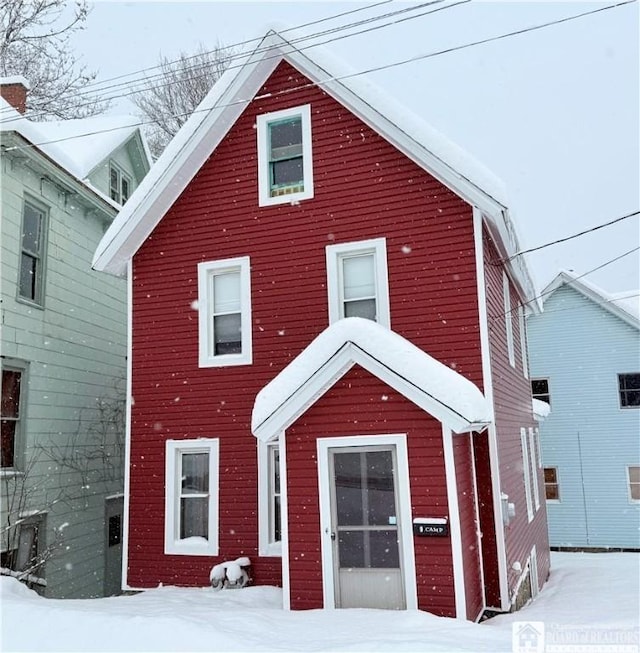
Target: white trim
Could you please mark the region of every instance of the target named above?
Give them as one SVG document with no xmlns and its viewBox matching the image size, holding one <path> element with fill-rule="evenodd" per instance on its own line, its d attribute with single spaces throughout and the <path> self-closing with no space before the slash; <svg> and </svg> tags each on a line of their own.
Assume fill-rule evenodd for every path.
<svg viewBox="0 0 640 653">
<path fill-rule="evenodd" d="M 452 555 L 456 618 L 467 620 L 466 593 L 464 583 L 464 561 L 463 557 L 457 484 L 455 458 L 453 449 L 452 432 L 443 423 L 442 428 L 443 447 L 449 515 L 451 550 Z"/>
<path fill-rule="evenodd" d="M 503 305 L 506 336 L 508 357 L 510 366 L 515 368 L 515 352 L 513 326 L 513 317 L 511 305 L 511 298 L 510 281 L 505 269 L 503 269 Z"/>
<path fill-rule="evenodd" d="M 534 431 L 533 427 L 529 427 L 528 430 L 529 454 L 529 467 L 531 471 L 531 477 L 533 484 L 533 498 L 535 511 L 538 511 L 540 507 L 540 493 L 538 473 L 538 467 L 536 463 L 536 451 Z"/>
<path fill-rule="evenodd" d="M 484 559 L 482 544 L 482 534 L 479 507 L 478 488 L 474 443 L 473 441 L 474 437 L 473 433 L 469 433 L 469 441 L 472 470 L 472 475 L 474 496 L 475 529 L 476 539 L 476 543 L 480 568 L 480 582 L 483 589 L 482 594 L 482 606 L 475 620 L 478 621 L 486 609 L 486 598 L 484 590 L 485 586 Z"/>
<path fill-rule="evenodd" d="M 343 278 L 339 263 L 345 258 L 355 255 L 374 254 L 374 263 L 376 311 L 376 322 L 391 329 L 386 238 L 373 239 L 336 244 L 326 246 L 326 258 L 329 323 L 331 324 L 344 317 Z"/>
<path fill-rule="evenodd" d="M 478 288 L 478 305 L 484 394 L 489 403 L 492 414 L 492 420 L 488 428 L 488 439 L 496 542 L 501 610 L 505 611 L 510 608 L 506 548 L 504 525 L 499 457 L 495 419 L 495 403 L 493 388 L 488 318 L 484 263 L 483 230 L 483 216 L 480 210 L 474 207 L 473 213 L 477 284 Z"/>
<path fill-rule="evenodd" d="M 258 177 L 258 206 L 268 206 L 280 204 L 289 204 L 314 197 L 312 144 L 311 129 L 311 104 L 304 105 L 264 114 L 257 115 L 257 145 Z M 303 191 L 279 195 L 271 196 L 271 187 L 269 169 L 269 146 L 268 129 L 270 124 L 288 118 L 297 116 L 301 118 L 302 131 Z"/>
<path fill-rule="evenodd" d="M 132 415 L 132 376 L 133 362 L 132 358 L 133 350 L 133 262 L 131 258 L 127 264 L 127 277 L 126 281 L 127 293 L 127 347 L 126 370 L 126 408 L 125 431 L 124 488 L 123 522 L 122 527 L 122 551 L 121 590 L 133 589 L 128 585 L 129 522 L 130 508 L 131 427 Z"/>
<path fill-rule="evenodd" d="M 330 477 L 329 468 L 329 449 L 341 447 L 359 447 L 383 445 L 393 445 L 396 452 L 398 497 L 402 564 L 406 606 L 409 611 L 418 609 L 414 546 L 411 515 L 411 496 L 409 482 L 409 467 L 406 434 L 382 434 L 378 435 L 323 437 L 317 438 L 317 447 L 321 556 L 324 609 L 335 609 L 335 593 L 331 527 Z"/>
<path fill-rule="evenodd" d="M 529 559 L 530 578 L 531 590 L 531 598 L 535 599 L 539 592 L 539 581 L 537 561 L 537 551 L 535 543 L 532 547 Z"/>
<path fill-rule="evenodd" d="M 282 548 L 282 559 L 281 563 L 282 573 L 283 601 L 283 610 L 290 610 L 291 606 L 290 587 L 290 574 L 288 514 L 288 481 L 286 455 L 286 439 L 284 431 L 279 436 L 281 487 L 281 526 Z"/>
<path fill-rule="evenodd" d="M 526 506 L 528 522 L 531 522 L 534 516 L 533 509 L 531 482 L 531 466 L 529 458 L 529 449 L 526 430 L 523 426 L 520 430 L 521 448 L 521 457 L 523 469 L 523 481 L 524 485 Z"/>
<path fill-rule="evenodd" d="M 521 360 L 524 379 L 528 379 L 529 375 L 528 354 L 526 328 L 525 311 L 524 306 L 520 305 L 518 307 L 519 334 L 520 336 Z"/>
<path fill-rule="evenodd" d="M 217 367 L 241 365 L 248 365 L 252 363 L 251 287 L 250 278 L 250 256 L 198 263 L 198 329 L 199 351 L 199 367 Z M 213 351 L 213 303 L 211 279 L 217 274 L 239 271 L 240 277 L 241 350 L 239 354 L 228 354 L 216 355 Z"/>
<path fill-rule="evenodd" d="M 258 477 L 258 555 L 263 556 L 275 556 L 280 557 L 282 553 L 282 542 L 270 542 L 271 524 L 271 513 L 270 509 L 271 499 L 271 477 L 270 472 L 271 448 L 280 447 L 278 443 L 271 442 L 267 443 L 257 439 Z M 280 471 L 281 507 L 282 505 L 282 489 L 283 485 L 282 472 L 282 465 L 280 465 Z"/>
<path fill-rule="evenodd" d="M 219 438 L 199 438 L 197 439 L 167 440 L 165 444 L 165 525 L 164 554 L 200 556 L 218 556 L 219 519 Z M 209 454 L 208 529 L 208 537 L 195 542 L 192 537 L 181 541 L 177 535 L 179 526 L 179 508 L 181 479 L 178 472 L 180 463 L 179 458 L 183 452 L 197 453 L 201 452 Z"/>
<path fill-rule="evenodd" d="M 636 468 L 636 467 L 640 469 L 640 465 L 636 464 L 632 464 L 630 465 L 626 465 L 626 473 L 627 471 L 626 478 L 627 492 L 629 503 L 634 504 L 640 504 L 640 499 L 633 499 L 631 492 L 631 481 L 630 470 L 632 467 Z"/>
</svg>

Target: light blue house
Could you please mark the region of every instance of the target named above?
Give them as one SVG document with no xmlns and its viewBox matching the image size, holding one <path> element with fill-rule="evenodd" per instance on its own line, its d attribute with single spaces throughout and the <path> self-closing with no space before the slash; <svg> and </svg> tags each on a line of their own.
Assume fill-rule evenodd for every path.
<svg viewBox="0 0 640 653">
<path fill-rule="evenodd" d="M 49 122 L 33 122 L 22 115 L 27 84 L 22 78 L 4 78 L 0 80 L 0 218 L 1 299 L 0 354 L 2 378 L 0 476 L 0 564 L 3 573 L 19 577 L 47 596 L 63 598 L 93 597 L 120 592 L 124 417 L 127 327 L 127 282 L 91 270 L 92 255 L 104 232 L 149 169 L 151 159 L 134 117 L 105 117 Z"/>
<path fill-rule="evenodd" d="M 551 412 L 540 426 L 550 540 L 551 547 L 597 548 L 602 547 L 640 549 L 640 324 L 637 292 L 628 292 L 621 296 L 611 295 L 568 272 L 561 272 L 543 292 L 544 313 L 529 317 L 528 328 L 532 390 L 534 398 L 550 402 Z"/>
</svg>

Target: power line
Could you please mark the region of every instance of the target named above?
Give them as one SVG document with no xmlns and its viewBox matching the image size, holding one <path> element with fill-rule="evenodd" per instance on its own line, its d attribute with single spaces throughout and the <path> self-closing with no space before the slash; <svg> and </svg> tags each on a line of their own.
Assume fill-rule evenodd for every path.
<svg viewBox="0 0 640 653">
<path fill-rule="evenodd" d="M 431 0 L 424 3 L 397 10 L 358 21 L 338 26 L 322 31 L 300 36 L 287 41 L 289 45 L 293 45 L 353 28 L 409 12 L 412 12 L 441 3 L 445 0 Z M 109 101 L 130 96 L 143 91 L 147 84 L 164 78 L 163 72 L 103 88 L 99 91 L 128 89 L 127 92 L 117 93 L 108 97 L 99 97 L 99 101 Z M 379 25 L 360 30 L 344 35 L 295 49 L 300 51 L 337 40 L 362 34 L 408 20 L 419 18 L 423 16 L 470 2 L 472 0 L 461 0 L 450 5 Z M 242 51 L 231 54 L 227 59 L 231 62 L 238 61 L 242 62 L 235 65 L 229 65 L 227 69 L 232 70 L 243 66 L 248 53 Z M 240 45 L 256 41 L 262 41 L 263 37 L 225 46 L 226 49 L 232 49 Z M 254 55 L 271 50 L 268 45 L 263 48 L 257 48 L 249 54 Z M 203 69 L 208 64 L 198 63 L 190 67 L 192 72 Z M 36 118 L 47 113 L 42 112 L 30 114 L 29 118 Z M 89 91 L 84 91 L 76 95 L 80 97 L 93 94 Z M 91 104 L 94 100 L 78 104 L 79 107 Z M 195 75 L 187 79 L 196 80 L 201 76 Z M 294 27 L 286 29 L 282 33 L 300 28 Z M 202 55 L 197 54 L 186 59 L 195 59 Z M 167 82 L 156 86 L 161 87 L 171 83 Z M 130 76 L 138 73 L 134 72 L 120 77 Z M 331 17 L 314 22 L 321 22 L 335 17 Z M 180 60 L 175 60 L 168 65 L 176 64 Z M 214 50 L 202 54 L 213 54 Z M 275 55 L 264 59 L 274 58 L 279 55 Z M 371 5 L 366 8 L 374 7 L 378 5 Z M 353 13 L 354 10 L 343 14 Z M 135 84 L 141 85 L 136 88 Z"/>
<path fill-rule="evenodd" d="M 507 258 L 492 262 L 501 264 L 506 263 L 521 255 L 529 253 L 557 244 L 568 241 L 587 234 L 612 225 L 627 219 L 639 215 L 640 211 L 635 211 L 625 215 L 582 231 L 541 245 L 520 251 Z"/>
</svg>

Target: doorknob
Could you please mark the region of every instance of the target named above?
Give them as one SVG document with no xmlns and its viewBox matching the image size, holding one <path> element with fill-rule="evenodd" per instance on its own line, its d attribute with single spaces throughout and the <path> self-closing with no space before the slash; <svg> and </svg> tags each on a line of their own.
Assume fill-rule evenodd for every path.
<svg viewBox="0 0 640 653">
<path fill-rule="evenodd" d="M 331 532 L 331 537 L 332 541 L 335 541 L 336 537 L 336 533 L 335 532 Z"/>
</svg>

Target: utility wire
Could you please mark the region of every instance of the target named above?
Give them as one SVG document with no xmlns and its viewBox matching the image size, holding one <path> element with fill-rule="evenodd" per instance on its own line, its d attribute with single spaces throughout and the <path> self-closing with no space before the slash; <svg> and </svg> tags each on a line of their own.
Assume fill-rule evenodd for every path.
<svg viewBox="0 0 640 653">
<path fill-rule="evenodd" d="M 433 5 L 441 3 L 445 0 L 431 0 L 424 3 L 397 10 L 358 21 L 290 39 L 286 42 L 292 46 L 307 41 L 371 23 L 372 22 L 419 10 Z M 125 92 L 117 93 L 108 97 L 103 96 L 98 98 L 99 101 L 109 101 L 134 95 L 145 90 L 148 84 L 157 81 L 161 82 L 164 78 L 164 72 L 158 74 L 98 89 L 103 92 L 110 89 L 117 90 L 129 89 Z M 458 2 L 436 9 L 360 30 L 322 41 L 310 44 L 304 47 L 296 47 L 298 52 L 334 41 L 362 34 L 402 22 L 414 19 L 463 4 L 468 3 L 472 0 L 459 0 Z M 232 53 L 226 59 L 231 62 L 239 61 L 240 63 L 229 65 L 226 69 L 231 70 L 242 67 L 246 58 L 249 54 L 254 55 L 269 51 L 270 47 L 266 46 L 262 48 L 257 48 L 251 53 L 244 51 Z M 184 72 L 195 72 L 207 67 L 207 63 L 197 63 Z M 29 118 L 36 118 L 41 115 L 47 115 L 43 112 L 30 114 Z M 79 97 L 94 94 L 84 91 L 76 95 Z M 93 103 L 93 99 L 76 106 L 81 107 Z M 186 79 L 196 80 L 203 75 L 194 75 Z M 172 82 L 166 82 L 155 85 L 160 88 Z M 225 47 L 227 49 L 238 47 L 233 44 Z M 280 55 L 274 55 L 265 59 L 275 58 Z M 258 40 L 263 41 L 261 37 L 247 42 Z M 282 30 L 289 31 L 299 27 Z M 210 51 L 204 54 L 210 54 L 216 51 Z M 198 58 L 197 54 L 190 59 Z M 168 64 L 176 64 L 178 60 Z"/>
<path fill-rule="evenodd" d="M 506 263 L 521 255 L 533 252 L 557 244 L 568 241 L 587 234 L 612 225 L 632 217 L 639 215 L 640 211 L 635 211 L 625 215 L 582 231 L 538 246 L 523 250 L 517 252 L 511 256 L 505 259 L 501 259 L 497 261 L 492 261 L 492 264 L 500 263 L 501 264 Z"/>
<path fill-rule="evenodd" d="M 322 86 L 335 81 L 340 81 L 392 68 L 471 47 L 536 30 L 577 19 L 603 11 L 616 8 L 637 2 L 637 0 L 627 0 L 623 2 L 567 17 L 535 26 L 514 31 L 493 37 L 416 56 L 406 59 L 335 77 L 331 77 L 315 82 L 311 82 L 284 90 L 248 99 L 243 99 L 225 104 L 218 104 L 216 108 L 224 108 L 240 104 L 244 104 L 253 100 L 276 97 L 293 92 L 315 86 Z M 114 131 L 122 128 L 112 128 L 94 131 L 69 137 L 61 138 L 38 143 L 6 148 L 6 151 L 13 151 L 46 145 L 103 133 Z M 142 126 L 146 124 L 153 124 L 153 120 L 142 120 L 129 126 Z M 209 112 L 210 108 L 193 110 L 190 115 L 202 112 Z M 173 114 L 173 117 L 182 117 L 188 114 Z M 441 9 L 450 8 L 457 5 L 449 5 Z M 462 0 L 461 4 L 470 0 Z M 7 123 L 11 121 L 3 121 Z"/>
</svg>

